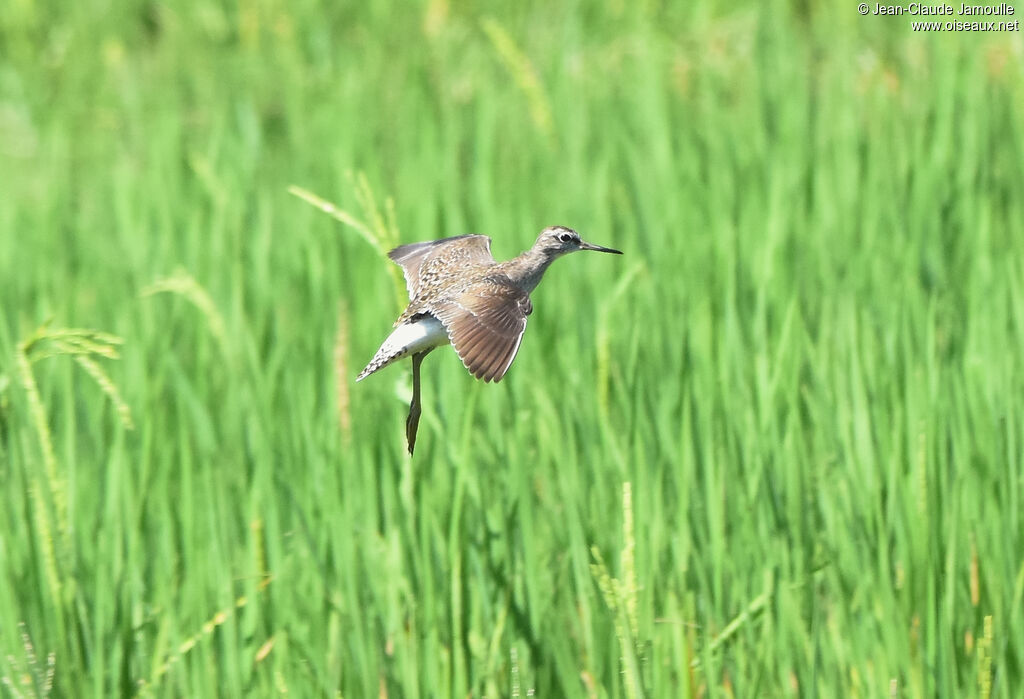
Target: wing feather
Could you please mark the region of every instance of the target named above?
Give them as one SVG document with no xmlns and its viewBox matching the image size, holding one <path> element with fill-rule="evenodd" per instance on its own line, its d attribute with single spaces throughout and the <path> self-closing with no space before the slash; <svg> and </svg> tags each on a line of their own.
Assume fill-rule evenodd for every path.
<svg viewBox="0 0 1024 699">
<path fill-rule="evenodd" d="M 419 292 L 423 278 L 423 271 L 438 268 L 435 273 L 456 273 L 459 267 L 474 265 L 487 265 L 495 263 L 490 251 L 490 237 L 471 234 L 403 245 L 395 248 L 388 253 L 388 257 L 402 267 L 410 298 L 415 299 Z"/>
<path fill-rule="evenodd" d="M 500 381 L 516 356 L 532 307 L 528 294 L 501 275 L 487 278 L 462 290 L 454 297 L 441 300 L 434 305 L 434 314 L 446 328 L 455 350 L 471 374 L 485 381 Z"/>
</svg>

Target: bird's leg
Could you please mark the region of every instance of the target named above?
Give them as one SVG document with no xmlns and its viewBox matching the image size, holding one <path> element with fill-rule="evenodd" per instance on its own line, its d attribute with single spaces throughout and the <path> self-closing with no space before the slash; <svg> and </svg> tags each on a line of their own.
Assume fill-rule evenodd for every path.
<svg viewBox="0 0 1024 699">
<path fill-rule="evenodd" d="M 429 350 L 413 354 L 412 358 L 413 376 L 413 394 L 406 425 L 406 432 L 409 454 L 413 454 L 421 410 L 420 387 L 420 367 L 423 360 Z"/>
</svg>

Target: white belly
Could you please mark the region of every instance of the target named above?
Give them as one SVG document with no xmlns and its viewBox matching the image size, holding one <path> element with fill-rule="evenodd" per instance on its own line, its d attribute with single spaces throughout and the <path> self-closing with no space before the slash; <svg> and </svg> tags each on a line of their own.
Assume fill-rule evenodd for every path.
<svg viewBox="0 0 1024 699">
<path fill-rule="evenodd" d="M 374 357 L 357 378 L 358 381 L 394 362 L 410 355 L 450 343 L 448 335 L 441 322 L 432 316 L 426 315 L 412 323 L 406 323 L 399 326 L 391 333 L 378 350 Z"/>
</svg>

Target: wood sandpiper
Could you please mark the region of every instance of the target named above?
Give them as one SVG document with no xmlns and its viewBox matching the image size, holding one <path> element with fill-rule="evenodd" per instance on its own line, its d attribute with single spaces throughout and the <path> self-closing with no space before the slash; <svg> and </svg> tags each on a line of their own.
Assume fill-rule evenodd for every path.
<svg viewBox="0 0 1024 699">
<path fill-rule="evenodd" d="M 402 267 L 411 301 L 395 324 L 395 328 L 357 378 L 357 382 L 394 362 L 411 355 L 413 370 L 413 395 L 406 427 L 409 454 L 413 453 L 420 414 L 420 366 L 425 356 L 434 348 L 451 343 L 465 366 L 474 377 L 486 381 L 500 381 L 516 356 L 532 307 L 529 295 L 538 284 L 547 268 L 556 258 L 582 249 L 622 255 L 620 251 L 584 242 L 576 231 L 562 226 L 552 226 L 543 230 L 532 247 L 513 259 L 499 263 L 491 256 L 489 236 L 465 235 L 399 246 L 388 253 L 389 258 Z"/>
</svg>

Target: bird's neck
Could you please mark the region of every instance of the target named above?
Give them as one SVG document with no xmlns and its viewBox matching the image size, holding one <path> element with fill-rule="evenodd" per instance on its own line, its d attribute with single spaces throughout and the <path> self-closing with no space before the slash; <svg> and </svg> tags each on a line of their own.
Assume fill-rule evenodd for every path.
<svg viewBox="0 0 1024 699">
<path fill-rule="evenodd" d="M 516 285 L 528 293 L 532 292 L 540 282 L 544 273 L 554 258 L 535 248 L 530 248 L 515 258 L 501 264 L 501 271 Z"/>
</svg>

